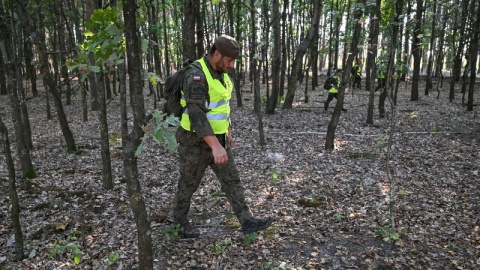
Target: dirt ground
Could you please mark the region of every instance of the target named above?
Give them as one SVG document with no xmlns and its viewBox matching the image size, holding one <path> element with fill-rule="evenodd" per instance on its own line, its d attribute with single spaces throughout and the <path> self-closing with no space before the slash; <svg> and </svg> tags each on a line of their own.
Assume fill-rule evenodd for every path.
<svg viewBox="0 0 480 270">
<path fill-rule="evenodd" d="M 461 104 L 462 94 L 457 90 L 455 99 L 451 104 L 448 99 L 448 86 L 445 82 L 439 99 L 435 91 L 424 97 L 422 83 L 420 101 L 410 102 L 410 83 L 402 83 L 395 111 L 392 115 L 387 101 L 388 116 L 380 119 L 376 108 L 374 125 L 366 125 L 368 91 L 347 89 L 344 106 L 349 110 L 342 114 L 336 131 L 335 150 L 331 152 L 324 150 L 325 136 L 335 101 L 327 112 L 322 111 L 327 92 L 321 88 L 310 92 L 309 104 L 303 102 L 304 85 L 299 85 L 293 110 L 277 109 L 275 115 L 263 115 L 266 146 L 259 146 L 258 120 L 253 112 L 253 96 L 245 86 L 243 90 L 244 108 L 237 108 L 235 97 L 231 100 L 235 159 L 243 181 L 250 206 L 256 217 L 274 216 L 277 220 L 269 230 L 253 236 L 243 235 L 212 171 L 208 169 L 201 187 L 194 196 L 190 214 L 192 220 L 202 231 L 199 239 L 178 239 L 172 223 L 170 210 L 176 187 L 176 154 L 150 140 L 138 161 L 143 194 L 147 203 L 152 224 L 155 269 L 480 269 L 480 208 L 479 204 L 480 138 L 480 118 L 478 105 L 470 113 Z M 26 259 L 19 261 L 14 260 L 14 239 L 10 215 L 10 201 L 8 197 L 8 175 L 2 149 L 0 162 L 0 269 L 138 269 L 135 225 L 126 194 L 121 156 L 119 98 L 115 97 L 108 105 L 112 163 L 115 186 L 113 190 L 105 190 L 101 184 L 101 162 L 97 114 L 91 111 L 88 122 L 82 122 L 80 92 L 69 106 L 64 106 L 80 152 L 68 155 L 58 121 L 46 119 L 45 94 L 27 100 L 34 144 L 31 154 L 39 177 L 31 180 L 17 180 L 25 245 Z M 14 133 L 8 96 L 0 96 L 0 111 L 8 128 L 14 154 Z M 153 107 L 153 97 L 145 95 L 148 111 Z M 389 141 L 392 122 L 394 127 L 390 152 Z M 475 104 L 479 104 L 479 92 L 476 88 Z M 375 95 L 375 105 L 378 101 L 378 91 Z"/>
</svg>

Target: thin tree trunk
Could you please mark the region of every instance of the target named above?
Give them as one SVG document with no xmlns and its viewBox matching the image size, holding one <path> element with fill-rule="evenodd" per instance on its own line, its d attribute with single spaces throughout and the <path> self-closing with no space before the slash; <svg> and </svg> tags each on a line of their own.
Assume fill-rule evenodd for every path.
<svg viewBox="0 0 480 270">
<path fill-rule="evenodd" d="M 9 177 L 9 197 L 11 201 L 11 216 L 14 233 L 15 241 L 15 254 L 17 260 L 21 260 L 25 258 L 24 249 L 24 242 L 22 230 L 20 220 L 20 206 L 18 197 L 16 189 L 16 180 L 14 162 L 11 153 L 9 140 L 8 131 L 2 120 L 1 115 L 0 116 L 0 133 L 2 137 L 3 152 L 5 157 L 6 165 Z M 0 9 L 4 10 L 2 6 Z M 0 18 L 3 17 L 1 13 Z"/>
<path fill-rule="evenodd" d="M 30 178 L 35 178 L 36 174 L 32 162 L 30 152 L 27 141 L 26 134 L 23 129 L 25 128 L 24 122 L 22 116 L 22 111 L 21 104 L 23 101 L 19 99 L 18 92 L 19 91 L 18 86 L 22 81 L 19 69 L 20 67 L 20 61 L 16 57 L 17 54 L 14 51 L 12 29 L 15 29 L 11 25 L 7 25 L 7 20 L 5 19 L 5 11 L 2 4 L 0 3 L 0 24 L 0 48 L 4 57 L 7 81 L 7 87 L 12 109 L 12 115 L 13 125 L 15 129 L 16 145 L 22 171 L 23 177 Z"/>
<path fill-rule="evenodd" d="M 415 28 L 413 32 L 413 37 L 412 52 L 414 60 L 413 74 L 412 83 L 411 96 L 410 101 L 417 101 L 419 98 L 419 91 L 420 69 L 422 52 L 421 51 L 421 42 L 423 7 L 423 0 L 417 0 L 417 9 L 415 19 Z"/>
<path fill-rule="evenodd" d="M 89 72 L 88 77 L 89 87 L 91 99 L 91 110 L 94 111 L 98 111 L 100 108 L 99 96 L 98 90 L 98 83 L 96 78 L 96 74 L 93 72 Z M 91 22 L 91 16 L 95 8 L 93 0 L 87 0 L 85 1 L 86 5 L 86 22 Z M 88 58 L 90 63 L 89 64 L 93 66 L 97 66 L 96 65 L 93 52 L 88 53 Z"/>
<path fill-rule="evenodd" d="M 138 263 L 141 270 L 153 269 L 153 256 L 151 230 L 144 198 L 142 194 L 138 170 L 138 160 L 135 153 L 139 145 L 144 134 L 141 127 L 145 118 L 145 113 L 143 93 L 143 80 L 141 72 L 141 42 L 139 36 L 139 28 L 136 23 L 137 17 L 136 13 L 138 7 L 135 0 L 122 0 L 124 16 L 127 57 L 129 80 L 130 98 L 133 115 L 133 126 L 131 132 L 126 136 L 121 139 L 126 141 L 123 150 L 123 159 L 125 176 L 130 204 L 134 216 L 137 229 Z M 128 120 L 122 117 L 122 125 L 126 125 Z"/>
<path fill-rule="evenodd" d="M 272 91 L 267 103 L 265 113 L 270 114 L 274 114 L 278 101 L 280 89 L 280 81 L 281 59 L 281 49 L 282 47 L 281 40 L 280 9 L 279 0 L 273 0 L 272 6 L 273 26 L 273 45 L 272 52 L 273 50 L 272 63 Z"/>
<path fill-rule="evenodd" d="M 109 137 L 106 102 L 105 91 L 102 86 L 99 90 L 99 102 L 100 108 L 98 116 L 99 116 L 100 138 L 101 151 L 102 163 L 102 181 L 104 189 L 112 189 L 113 187 L 112 173 L 111 162 L 110 150 Z M 103 73 L 99 73 L 98 77 L 99 79 L 99 86 L 105 85 L 104 78 L 105 75 Z"/>
<path fill-rule="evenodd" d="M 31 37 L 37 51 L 40 69 L 43 77 L 43 83 L 47 91 L 52 94 L 53 97 L 57 115 L 64 138 L 69 152 L 76 151 L 77 149 L 73 135 L 69 127 L 68 121 L 63 107 L 61 97 L 51 71 L 49 67 L 50 63 L 48 57 L 45 42 L 45 37 L 44 32 L 39 30 L 35 24 L 37 21 L 41 22 L 43 18 L 34 18 L 29 16 L 24 9 L 20 9 L 20 15 L 25 22 L 27 22 L 29 29 L 29 36 Z"/>
<path fill-rule="evenodd" d="M 477 68 L 476 65 L 478 56 L 479 48 L 480 33 L 477 28 L 477 31 L 472 31 L 472 35 L 469 53 L 470 63 L 470 78 L 468 90 L 467 105 L 467 111 L 473 111 L 474 101 L 474 94 L 476 79 Z M 477 1 L 473 1 L 471 4 L 470 13 L 472 18 L 475 13 L 475 7 L 476 9 L 476 17 L 474 23 L 472 23 L 472 28 L 479 25 L 480 21 L 480 5 Z"/>
<path fill-rule="evenodd" d="M 366 90 L 369 91 L 369 99 L 367 113 L 367 118 L 366 123 L 372 125 L 373 123 L 374 102 L 375 98 L 375 79 L 378 65 L 376 61 L 378 50 L 378 45 L 379 23 L 381 20 L 381 0 L 376 0 L 376 4 L 374 13 L 372 15 L 372 21 L 370 25 L 370 33 L 369 37 L 370 41 L 370 53 L 367 54 L 366 73 Z"/>
<path fill-rule="evenodd" d="M 365 0 L 359 0 L 355 8 L 354 13 L 354 31 L 352 37 L 352 41 L 349 55 L 347 61 L 346 67 L 344 73 L 345 78 L 343 78 L 340 87 L 337 97 L 336 105 L 330 122 L 328 126 L 326 138 L 325 143 L 325 150 L 333 150 L 334 148 L 335 131 L 338 124 L 343 107 L 344 94 L 346 83 L 350 77 L 354 59 L 358 52 L 358 45 L 360 41 L 360 37 L 362 26 L 360 20 L 363 14 L 361 7 L 365 4 Z"/>
<path fill-rule="evenodd" d="M 306 37 L 302 41 L 298 47 L 296 51 L 290 74 L 288 81 L 288 88 L 284 104 L 283 103 L 282 109 L 291 109 L 294 99 L 296 89 L 297 85 L 297 79 L 299 71 L 302 66 L 302 61 L 306 51 L 312 41 L 315 34 L 318 30 L 320 17 L 322 6 L 322 2 L 319 0 L 314 0 L 313 3 L 314 11 L 311 26 Z"/>
</svg>

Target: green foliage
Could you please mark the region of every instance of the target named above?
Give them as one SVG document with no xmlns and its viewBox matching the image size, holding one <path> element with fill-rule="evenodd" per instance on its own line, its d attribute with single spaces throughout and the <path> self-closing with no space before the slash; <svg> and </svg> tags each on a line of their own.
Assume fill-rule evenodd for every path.
<svg viewBox="0 0 480 270">
<path fill-rule="evenodd" d="M 110 253 L 107 259 L 104 260 L 105 265 L 108 266 L 109 266 L 116 262 L 120 257 L 118 254 L 114 253 Z"/>
<path fill-rule="evenodd" d="M 180 225 L 177 224 L 175 225 L 161 229 L 160 232 L 165 235 L 167 235 L 170 240 L 175 241 L 179 239 L 180 237 L 180 232 L 181 230 Z"/>
<path fill-rule="evenodd" d="M 224 255 L 227 253 L 226 248 L 227 247 L 232 244 L 230 240 L 224 240 L 222 241 L 218 241 L 213 244 L 210 244 L 209 246 L 212 250 L 212 254 L 217 255 L 223 254 Z"/>
<path fill-rule="evenodd" d="M 251 244 L 252 243 L 258 238 L 259 234 L 255 232 L 254 233 L 246 234 L 244 236 L 243 244 L 246 246 Z"/>
<path fill-rule="evenodd" d="M 98 73 L 103 71 L 104 66 L 114 66 L 124 62 L 123 56 L 125 49 L 125 43 L 123 35 L 123 30 L 124 26 L 121 17 L 121 10 L 116 8 L 107 7 L 106 9 L 95 9 L 91 17 L 91 22 L 86 23 L 86 30 L 84 34 L 86 38 L 83 44 L 79 45 L 81 50 L 79 56 L 74 59 L 67 60 L 66 65 L 69 70 L 79 70 L 82 75 L 80 79 L 84 81 L 90 72 Z M 93 53 L 95 64 L 89 63 L 88 54 Z"/>
<path fill-rule="evenodd" d="M 335 217 L 336 220 L 339 221 L 344 221 L 346 217 L 342 215 L 338 214 L 336 214 Z"/>
<path fill-rule="evenodd" d="M 388 239 L 397 240 L 400 238 L 401 234 L 405 234 L 409 231 L 405 228 L 400 228 L 399 232 L 389 226 L 384 226 L 380 228 L 375 232 L 375 235 L 379 236 L 384 239 Z"/>
<path fill-rule="evenodd" d="M 110 138 L 109 142 L 111 146 L 114 146 L 121 141 L 122 137 L 121 139 L 121 134 L 113 132 L 111 136 L 110 137 Z"/>
<path fill-rule="evenodd" d="M 25 178 L 29 179 L 33 179 L 37 177 L 37 175 L 35 169 L 31 168 L 33 169 L 30 169 L 30 170 L 26 172 L 25 177 Z"/>
<path fill-rule="evenodd" d="M 379 137 L 377 143 L 379 147 L 380 145 L 380 147 L 385 145 L 387 141 L 388 137 L 384 135 L 383 135 Z"/>
<path fill-rule="evenodd" d="M 279 175 L 276 170 L 275 168 L 272 168 L 270 172 L 271 174 L 270 183 L 274 185 L 278 184 L 279 176 Z"/>
<path fill-rule="evenodd" d="M 226 195 L 223 191 L 219 190 L 214 190 L 214 191 L 210 193 L 211 199 L 211 201 L 215 204 L 223 198 L 227 197 L 226 196 Z"/>
<path fill-rule="evenodd" d="M 62 254 L 67 253 L 71 255 L 74 263 L 77 265 L 80 264 L 82 257 L 83 253 L 81 250 L 79 245 L 71 243 L 66 242 L 76 240 L 76 237 L 69 237 L 68 236 L 67 241 L 59 239 L 53 243 L 49 244 L 49 246 L 53 248 L 52 249 L 49 254 L 48 257 L 50 259 L 59 254 Z"/>
<path fill-rule="evenodd" d="M 154 131 L 150 134 L 146 133 L 143 138 L 135 153 L 135 157 L 139 157 L 146 146 L 147 140 L 149 138 L 153 138 L 157 143 L 162 144 L 166 143 L 168 150 L 172 151 L 176 148 L 177 144 L 175 137 L 175 127 L 177 127 L 179 123 L 179 119 L 173 115 L 168 116 L 164 119 L 166 115 L 157 109 L 152 112 L 153 119 L 155 120 L 155 127 Z"/>
</svg>

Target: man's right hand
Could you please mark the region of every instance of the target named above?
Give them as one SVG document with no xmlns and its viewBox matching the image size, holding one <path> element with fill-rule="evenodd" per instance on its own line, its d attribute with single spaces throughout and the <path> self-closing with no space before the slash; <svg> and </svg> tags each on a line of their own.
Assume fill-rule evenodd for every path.
<svg viewBox="0 0 480 270">
<path fill-rule="evenodd" d="M 224 164 L 228 162 L 228 155 L 225 149 L 220 143 L 215 135 L 208 135 L 203 137 L 203 138 L 208 145 L 209 145 L 212 150 L 212 154 L 214 159 L 214 163 L 217 164 Z"/>
</svg>

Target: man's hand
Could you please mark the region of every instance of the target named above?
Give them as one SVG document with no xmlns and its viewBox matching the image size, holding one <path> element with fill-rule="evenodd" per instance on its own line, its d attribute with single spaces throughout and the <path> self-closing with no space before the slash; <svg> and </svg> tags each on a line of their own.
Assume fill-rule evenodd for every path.
<svg viewBox="0 0 480 270">
<path fill-rule="evenodd" d="M 227 163 L 228 159 L 228 156 L 226 151 L 224 147 L 222 147 L 219 143 L 218 147 L 212 148 L 212 152 L 214 159 L 214 163 L 217 164 L 223 164 Z"/>
<path fill-rule="evenodd" d="M 208 135 L 203 137 L 203 138 L 208 145 L 209 145 L 212 150 L 212 154 L 214 159 L 214 163 L 217 164 L 224 164 L 228 162 L 228 156 L 226 151 L 224 147 L 221 145 L 216 136 L 212 135 Z"/>
</svg>

